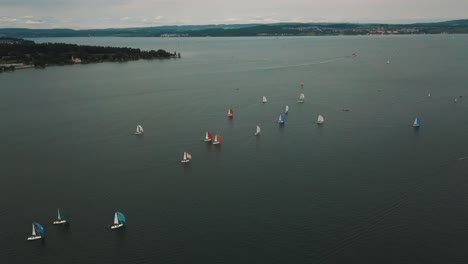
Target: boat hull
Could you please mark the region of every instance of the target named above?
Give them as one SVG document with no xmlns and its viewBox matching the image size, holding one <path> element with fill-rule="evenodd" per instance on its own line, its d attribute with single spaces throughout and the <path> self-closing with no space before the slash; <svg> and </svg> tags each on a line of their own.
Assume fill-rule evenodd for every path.
<svg viewBox="0 0 468 264">
<path fill-rule="evenodd" d="M 315 123 L 319 124 L 319 125 L 324 123 L 324 121 L 318 121 Z"/>
<path fill-rule="evenodd" d="M 115 226 L 115 224 L 111 226 L 111 230 L 117 229 L 122 227 L 125 225 L 123 224 L 116 224 Z"/>
<path fill-rule="evenodd" d="M 213 142 L 213 145 L 217 145 L 221 143 L 219 142 L 215 142 L 217 141 Z"/>
<path fill-rule="evenodd" d="M 31 236 L 27 238 L 28 241 L 32 241 L 41 239 L 43 237 L 41 236 Z"/>
<path fill-rule="evenodd" d="M 256 136 L 260 134 L 261 133 L 255 133 L 254 136 Z"/>
<path fill-rule="evenodd" d="M 140 135 L 144 133 L 141 132 L 135 132 L 135 135 Z"/>
<path fill-rule="evenodd" d="M 65 220 L 57 220 L 53 222 L 53 225 L 59 225 L 67 223 L 67 221 Z"/>
<path fill-rule="evenodd" d="M 206 139 L 203 141 L 207 142 L 211 142 L 213 140 L 209 139 Z"/>
<path fill-rule="evenodd" d="M 299 100 L 296 102 L 300 103 L 304 103 L 304 101 Z"/>
<path fill-rule="evenodd" d="M 187 159 L 185 160 L 181 160 L 181 163 L 187 163 L 191 161 Z"/>
</svg>

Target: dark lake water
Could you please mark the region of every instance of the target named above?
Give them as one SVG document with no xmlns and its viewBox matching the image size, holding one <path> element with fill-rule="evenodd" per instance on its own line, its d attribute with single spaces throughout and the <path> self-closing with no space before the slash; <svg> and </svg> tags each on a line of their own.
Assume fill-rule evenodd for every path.
<svg viewBox="0 0 468 264">
<path fill-rule="evenodd" d="M 466 263 L 468 256 L 468 157 L 468 105 L 468 35 L 437 36 L 265 38 L 72 38 L 35 40 L 173 50 L 182 52 L 182 59 L 52 67 L 42 70 L 32 69 L 0 74 L 0 263 L 348 263 Z M 33 220 L 42 223 L 47 231 L 45 241 L 27 242 Z M 57 206 L 65 209 L 71 223 L 68 229 L 52 226 Z M 109 231 L 115 210 L 123 212 L 127 218 L 126 230 Z M 206 130 L 223 135 L 222 145 L 216 147 L 202 142 Z M 290 109 L 285 125 L 281 127 L 275 122 L 287 103 Z M 185 149 L 192 153 L 193 161 L 185 167 L 179 162 Z M 145 128 L 144 136 L 133 135 L 137 123 Z M 421 129 L 415 130 L 411 125 L 416 116 L 421 118 Z M 325 124 L 319 127 L 315 123 L 318 114 L 324 114 Z M 237 115 L 230 121 L 225 116 L 231 106 Z M 253 137 L 257 123 L 263 128 L 260 138 Z M 295 102 L 301 92 L 307 97 L 304 105 Z M 260 103 L 265 94 L 269 103 Z M 354 58 L 345 57 L 355 52 L 358 56 Z"/>
</svg>

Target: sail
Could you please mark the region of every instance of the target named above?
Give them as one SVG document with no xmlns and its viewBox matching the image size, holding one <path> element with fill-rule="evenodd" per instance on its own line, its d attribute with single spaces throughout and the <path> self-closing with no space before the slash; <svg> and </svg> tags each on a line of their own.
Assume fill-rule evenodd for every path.
<svg viewBox="0 0 468 264">
<path fill-rule="evenodd" d="M 285 115 L 281 114 L 279 117 L 278 121 L 281 123 L 285 122 Z"/>
<path fill-rule="evenodd" d="M 317 122 L 319 123 L 323 123 L 324 121 L 324 117 L 323 116 L 319 114 L 318 117 Z"/>
<path fill-rule="evenodd" d="M 44 229 L 42 225 L 36 222 L 33 223 L 33 224 L 38 233 L 40 233 L 42 236 L 44 233 Z"/>
<path fill-rule="evenodd" d="M 221 142 L 221 136 L 218 134 L 216 134 L 215 137 L 215 142 Z"/>
<path fill-rule="evenodd" d="M 206 132 L 205 136 L 205 140 L 211 140 L 212 138 L 212 134 L 210 132 Z"/>
<path fill-rule="evenodd" d="M 267 99 L 264 95 L 263 97 L 263 101 L 262 99 L 263 103 L 265 103 L 267 102 Z"/>
<path fill-rule="evenodd" d="M 32 236 L 36 236 L 36 230 L 33 222 L 32 227 Z"/>
<path fill-rule="evenodd" d="M 261 131 L 259 126 L 257 126 L 256 133 L 259 134 L 260 132 Z"/>
<path fill-rule="evenodd" d="M 119 221 L 125 223 L 126 221 L 126 219 L 124 215 L 120 212 L 116 212 L 117 217 Z"/>
<path fill-rule="evenodd" d="M 299 98 L 300 100 L 304 100 L 305 99 L 305 95 L 302 93 L 301 93 Z"/>
<path fill-rule="evenodd" d="M 117 218 L 117 213 L 115 213 L 114 218 L 114 224 L 117 224 L 115 225 L 119 224 L 118 217 Z"/>
<path fill-rule="evenodd" d="M 184 160 L 188 159 L 187 158 L 187 152 L 184 152 L 183 159 Z"/>
<path fill-rule="evenodd" d="M 191 155 L 188 151 L 184 153 L 186 153 L 186 156 L 185 154 L 186 159 L 190 159 L 189 160 L 191 159 Z"/>
<path fill-rule="evenodd" d="M 420 125 L 420 121 L 419 118 L 416 117 L 414 121 L 413 126 L 419 126 Z"/>
<path fill-rule="evenodd" d="M 287 104 L 285 108 L 285 113 L 288 113 L 289 107 Z"/>
<path fill-rule="evenodd" d="M 60 210 L 61 209 L 57 208 L 57 218 L 58 220 L 62 220 L 61 213 L 60 215 Z"/>
<path fill-rule="evenodd" d="M 231 107 L 228 111 L 228 116 L 233 116 L 234 114 L 234 112 L 232 108 Z"/>
<path fill-rule="evenodd" d="M 143 133 L 144 131 L 141 125 L 138 125 L 137 127 L 138 131 Z"/>
</svg>

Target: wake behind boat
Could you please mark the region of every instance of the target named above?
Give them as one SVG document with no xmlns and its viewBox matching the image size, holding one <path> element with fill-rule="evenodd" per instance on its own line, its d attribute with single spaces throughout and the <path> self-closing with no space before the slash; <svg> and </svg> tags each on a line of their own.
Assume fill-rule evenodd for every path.
<svg viewBox="0 0 468 264">
<path fill-rule="evenodd" d="M 32 235 L 26 239 L 29 241 L 31 241 L 41 239 L 45 232 L 43 226 L 40 224 L 36 222 L 33 222 L 32 225 Z"/>
<path fill-rule="evenodd" d="M 183 155 L 183 159 L 181 161 L 182 163 L 186 163 L 190 162 L 191 158 L 191 154 L 187 151 L 185 151 Z"/>
<path fill-rule="evenodd" d="M 123 227 L 125 225 L 126 221 L 126 219 L 124 215 L 120 212 L 115 212 L 114 217 L 114 221 L 112 226 L 111 224 L 111 230 L 117 229 Z"/>
<path fill-rule="evenodd" d="M 53 221 L 53 225 L 59 225 L 67 223 L 67 219 L 66 221 L 61 214 L 60 210 L 61 209 L 57 208 L 57 220 Z"/>
</svg>

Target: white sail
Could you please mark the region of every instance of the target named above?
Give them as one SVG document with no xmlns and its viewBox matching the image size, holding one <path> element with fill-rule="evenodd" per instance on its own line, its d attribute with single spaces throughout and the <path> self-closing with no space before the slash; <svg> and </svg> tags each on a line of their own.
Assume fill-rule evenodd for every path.
<svg viewBox="0 0 468 264">
<path fill-rule="evenodd" d="M 61 217 L 60 211 L 58 207 L 57 212 L 58 216 L 57 217 L 58 220 L 62 220 Z"/>
<path fill-rule="evenodd" d="M 183 159 L 184 160 L 188 159 L 187 158 L 187 152 L 184 152 Z"/>
<path fill-rule="evenodd" d="M 135 134 L 142 134 L 144 131 L 141 125 L 137 125 L 136 131 Z"/>
<path fill-rule="evenodd" d="M 305 99 L 305 95 L 302 93 L 301 93 L 299 98 L 300 100 L 304 100 Z"/>
<path fill-rule="evenodd" d="M 287 104 L 285 108 L 285 113 L 288 113 L 289 108 Z"/>
<path fill-rule="evenodd" d="M 317 123 L 323 123 L 324 121 L 324 117 L 323 116 L 319 114 L 318 116 Z"/>
<path fill-rule="evenodd" d="M 36 236 L 36 232 L 34 224 L 32 224 L 32 236 Z"/>
<path fill-rule="evenodd" d="M 265 103 L 267 102 L 267 99 L 264 95 L 263 98 L 262 102 Z"/>
<path fill-rule="evenodd" d="M 119 222 L 118 217 L 116 212 L 114 218 L 114 223 L 115 225 L 119 224 Z"/>
<path fill-rule="evenodd" d="M 259 133 L 260 133 L 261 130 L 259 126 L 257 126 L 257 128 L 256 132 Z"/>
</svg>

